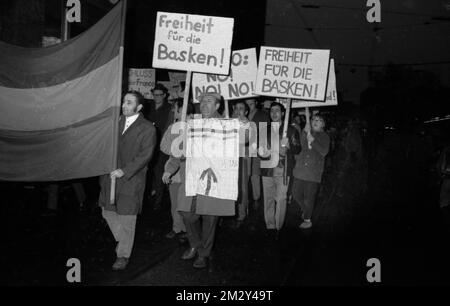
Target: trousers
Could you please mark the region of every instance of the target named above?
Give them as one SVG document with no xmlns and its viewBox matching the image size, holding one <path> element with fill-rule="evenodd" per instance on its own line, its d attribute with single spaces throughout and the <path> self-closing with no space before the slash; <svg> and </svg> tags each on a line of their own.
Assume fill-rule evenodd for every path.
<svg viewBox="0 0 450 306">
<path fill-rule="evenodd" d="M 109 211 L 102 208 L 102 216 L 106 221 L 115 239 L 118 243 L 116 249 L 117 257 L 121 257 L 130 258 L 134 242 L 136 221 L 137 217 L 136 215 L 120 215 L 113 211 Z"/>
<path fill-rule="evenodd" d="M 307 220 L 311 219 L 314 207 L 316 197 L 319 186 L 319 183 L 315 182 L 307 181 L 295 178 L 294 179 L 292 189 L 293 197 L 296 202 L 300 205 L 303 215 L 303 219 Z"/>
<path fill-rule="evenodd" d="M 175 233 L 186 232 L 186 229 L 183 220 L 183 218 L 179 211 L 177 211 L 177 206 L 178 194 L 181 183 L 171 183 L 169 186 L 169 190 L 171 205 L 171 210 L 172 220 L 173 222 L 172 229 Z"/>
<path fill-rule="evenodd" d="M 219 217 L 220 216 L 203 215 L 199 215 L 195 213 L 196 209 L 196 200 L 195 197 L 191 206 L 191 212 L 186 212 L 180 211 L 183 218 L 186 229 L 186 231 L 191 248 L 197 248 L 200 257 L 209 257 L 211 253 L 213 246 L 215 238 L 215 233 Z"/>
<path fill-rule="evenodd" d="M 263 185 L 264 207 L 264 216 L 267 229 L 275 229 L 280 230 L 283 226 L 285 218 L 286 212 L 286 205 L 287 191 L 289 184 L 289 177 L 286 184 L 284 184 L 284 179 L 282 176 L 276 177 L 271 177 L 263 176 L 262 179 Z"/>
</svg>

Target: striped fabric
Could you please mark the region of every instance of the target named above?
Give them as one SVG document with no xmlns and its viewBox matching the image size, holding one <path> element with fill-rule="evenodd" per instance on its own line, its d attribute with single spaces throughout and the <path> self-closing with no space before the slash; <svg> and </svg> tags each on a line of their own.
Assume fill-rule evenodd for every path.
<svg viewBox="0 0 450 306">
<path fill-rule="evenodd" d="M 114 168 L 117 143 L 117 120 L 120 110 L 121 58 L 122 36 L 125 8 L 122 0 L 109 13 L 90 29 L 78 36 L 60 44 L 44 48 L 26 48 L 0 43 L 0 180 L 17 181 L 52 181 L 94 176 L 110 172 Z"/>
<path fill-rule="evenodd" d="M 236 200 L 238 196 L 239 143 L 239 136 L 240 124 L 238 119 L 196 119 L 188 121 L 186 152 L 186 196 L 204 195 L 221 199 L 232 200 Z"/>
</svg>

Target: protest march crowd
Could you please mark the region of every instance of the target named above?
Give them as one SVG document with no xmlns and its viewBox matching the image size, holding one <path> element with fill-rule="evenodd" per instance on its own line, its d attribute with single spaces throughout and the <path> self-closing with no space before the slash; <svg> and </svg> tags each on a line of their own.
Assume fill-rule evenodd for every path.
<svg viewBox="0 0 450 306">
<path fill-rule="evenodd" d="M 285 224 L 288 204 L 299 205 L 298 228 L 305 232 L 313 227 L 315 206 L 327 166 L 340 168 L 335 188 L 338 197 L 344 188 L 352 188 L 351 177 L 343 177 L 346 168 L 363 159 L 363 142 L 361 122 L 355 118 L 348 120 L 343 128 L 330 124 L 330 119 L 321 106 L 337 106 L 336 76 L 330 50 L 293 49 L 261 46 L 257 63 L 256 48 L 232 51 L 233 18 L 229 18 L 158 12 L 156 26 L 153 60 L 153 68 L 184 71 L 178 81 L 176 93 L 162 82 L 155 82 L 155 69 L 130 69 L 128 90 L 120 95 L 123 77 L 113 72 L 122 70 L 123 57 L 120 34 L 124 27 L 125 9 L 120 2 L 96 27 L 66 45 L 79 44 L 90 66 L 78 65 L 71 75 L 57 75 L 67 73 L 52 58 L 63 58 L 57 48 L 47 48 L 48 57 L 35 66 L 36 55 L 25 53 L 20 55 L 30 62 L 28 69 L 51 66 L 55 74 L 35 72 L 43 80 L 23 77 L 21 69 L 11 69 L 11 83 L 17 80 L 28 80 L 19 84 L 7 85 L 17 90 L 3 89 L 5 93 L 19 95 L 18 101 L 29 99 L 28 89 L 45 97 L 34 103 L 20 104 L 15 113 L 29 117 L 21 121 L 3 113 L 9 156 L 3 159 L 1 177 L 14 181 L 52 181 L 48 190 L 47 208 L 55 211 L 58 200 L 58 181 L 69 181 L 81 206 L 86 202 L 86 194 L 79 179 L 99 176 L 100 190 L 98 201 L 102 214 L 117 244 L 113 270 L 126 270 L 132 255 L 135 237 L 137 216 L 145 209 L 162 210 L 167 202 L 164 194 L 169 193 L 172 228 L 165 238 L 187 240 L 190 246 L 182 253 L 181 260 L 193 260 L 193 267 L 200 269 L 208 267 L 218 227 L 224 217 L 233 218 L 232 226 L 238 231 L 251 217 L 262 218 L 268 235 L 277 240 Z M 442 166 L 438 170 L 447 175 L 441 191 L 441 207 L 449 204 L 449 180 L 450 166 Z M 440 157 L 440 165 L 450 165 L 450 157 L 448 148 Z M 36 112 L 51 108 L 54 112 L 37 119 Z M 65 102 L 71 111 L 56 107 L 51 102 L 58 106 Z M 27 167 L 22 167 L 23 160 L 16 156 L 27 156 Z M 56 100 L 52 90 L 59 91 L 62 98 Z M 0 46 L 8 51 L 8 55 L 14 54 L 10 46 Z M 72 49 L 62 46 L 61 51 L 72 54 Z M 105 43 L 91 48 L 85 47 L 98 42 Z M 122 114 L 117 123 L 119 102 Z M 67 88 L 75 88 L 73 95 L 67 92 Z M 48 147 L 59 143 L 57 150 Z M 79 92 L 88 93 L 87 99 Z M 350 193 L 364 192 L 353 189 Z M 22 139 L 23 143 L 9 139 Z"/>
<path fill-rule="evenodd" d="M 208 182 L 209 187 L 216 182 L 216 189 L 227 188 L 227 183 L 238 187 L 237 200 L 222 199 L 206 195 L 188 196 L 186 186 L 189 175 L 186 157 L 173 154 L 172 145 L 178 135 L 172 128 L 181 118 L 183 99 L 178 98 L 168 102 L 168 90 L 158 83 L 153 90 L 154 101 L 147 104 L 143 96 L 138 91 L 130 91 L 124 95 L 122 110 L 123 116 L 118 124 L 121 131 L 118 168 L 108 176 L 117 178 L 117 200 L 112 206 L 109 202 L 110 182 L 107 175 L 102 177 L 99 203 L 103 208 L 103 214 L 117 242 L 117 259 L 113 266 L 115 270 L 125 269 L 129 260 L 133 245 L 136 216 L 142 208 L 146 178 L 147 163 L 151 160 L 152 185 L 156 208 L 160 207 L 165 187 L 162 183 L 168 185 L 170 195 L 172 222 L 173 226 L 166 238 L 185 236 L 189 242 L 189 247 L 181 257 L 185 260 L 196 258 L 194 268 L 205 268 L 213 247 L 216 229 L 220 216 L 235 216 L 235 227 L 239 228 L 253 209 L 262 202 L 266 229 L 276 237 L 284 225 L 287 201 L 291 199 L 300 205 L 302 213 L 299 227 L 306 230 L 312 226 L 311 218 L 325 163 L 325 159 L 330 147 L 330 138 L 325 131 L 325 118 L 317 113 L 312 116 L 310 123 L 302 125 L 297 119 L 288 127 L 286 135 L 283 135 L 283 124 L 286 113 L 284 105 L 268 97 L 264 104 L 269 108 L 259 108 L 262 96 L 234 101 L 230 114 L 225 114 L 223 97 L 215 93 L 206 93 L 200 96 L 199 110 L 202 119 L 218 119 L 238 122 L 241 127 L 253 121 L 262 130 L 266 129 L 268 137 L 253 137 L 259 145 L 256 155 L 249 155 L 250 133 L 241 142 L 236 181 L 219 183 L 221 170 L 205 172 L 198 180 L 207 175 L 213 175 L 213 182 Z M 188 118 L 196 117 L 194 104 L 189 103 L 187 107 Z M 275 159 L 275 163 L 263 163 Z"/>
</svg>

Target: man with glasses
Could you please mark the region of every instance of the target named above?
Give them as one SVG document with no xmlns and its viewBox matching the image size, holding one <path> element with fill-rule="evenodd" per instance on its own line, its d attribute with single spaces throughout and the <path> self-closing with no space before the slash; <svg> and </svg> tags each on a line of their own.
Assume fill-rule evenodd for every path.
<svg viewBox="0 0 450 306">
<path fill-rule="evenodd" d="M 147 119 L 153 123 L 157 132 L 157 144 L 158 148 L 162 138 L 167 128 L 171 123 L 171 105 L 167 102 L 168 94 L 168 89 L 163 85 L 158 82 L 152 90 L 154 100 L 150 102 L 147 114 Z M 159 150 L 155 150 L 155 153 L 150 163 L 150 169 L 152 169 L 151 182 L 151 196 L 154 196 L 153 209 L 158 210 L 162 208 L 162 202 L 164 193 L 166 188 L 161 179 L 164 172 L 164 166 L 169 156 Z"/>
</svg>

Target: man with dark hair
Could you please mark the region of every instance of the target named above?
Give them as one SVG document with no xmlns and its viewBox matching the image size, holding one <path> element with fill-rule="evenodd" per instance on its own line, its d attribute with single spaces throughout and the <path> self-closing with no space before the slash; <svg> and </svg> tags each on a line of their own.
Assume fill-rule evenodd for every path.
<svg viewBox="0 0 450 306">
<path fill-rule="evenodd" d="M 163 135 L 170 124 L 171 112 L 172 106 L 167 102 L 168 94 L 168 89 L 163 85 L 158 82 L 152 90 L 154 100 L 150 103 L 148 112 L 147 119 L 154 124 L 157 132 L 157 146 L 159 146 Z M 162 208 L 162 202 L 165 190 L 165 186 L 161 180 L 161 178 L 164 172 L 164 166 L 169 156 L 157 149 L 150 163 L 150 169 L 152 170 L 151 183 L 151 196 L 154 196 L 153 209 L 157 210 Z"/>
<path fill-rule="evenodd" d="M 248 142 L 241 147 L 239 161 L 239 172 L 238 181 L 239 191 L 237 203 L 237 219 L 235 225 L 234 223 L 235 228 L 239 228 L 242 224 L 247 215 L 248 211 L 248 205 L 249 197 L 248 193 L 249 173 L 250 158 L 248 156 Z M 247 117 L 250 109 L 246 102 L 242 100 L 237 100 L 233 107 L 233 113 L 232 117 L 238 119 L 242 122 L 247 122 L 249 121 Z"/>
<path fill-rule="evenodd" d="M 249 176 L 251 181 L 252 191 L 252 198 L 254 202 L 254 208 L 256 211 L 259 207 L 259 201 L 261 197 L 261 183 L 260 160 L 258 157 L 251 157 L 250 162 L 250 171 Z M 258 98 L 249 98 L 245 100 L 245 101 L 249 108 L 248 119 L 256 124 L 257 133 L 256 137 L 258 136 L 260 123 L 269 123 L 269 117 L 265 111 L 258 108 L 257 102 Z"/>
<path fill-rule="evenodd" d="M 296 164 L 293 172 L 294 180 L 292 188 L 294 200 L 300 205 L 302 212 L 302 217 L 303 221 L 300 225 L 300 229 L 306 229 L 312 226 L 311 218 L 315 202 L 317 192 L 319 188 L 324 168 L 325 161 L 325 157 L 328 153 L 330 144 L 330 137 L 324 132 L 325 122 L 323 117 L 319 115 L 313 115 L 310 125 L 306 124 L 300 138 L 302 150 L 296 157 Z"/>
<path fill-rule="evenodd" d="M 117 160 L 117 168 L 108 175 L 101 176 L 100 179 L 101 190 L 99 198 L 99 204 L 102 208 L 102 214 L 108 225 L 115 239 L 118 243 L 116 249 L 117 258 L 112 268 L 116 270 L 126 269 L 133 247 L 137 214 L 141 212 L 143 196 L 145 187 L 145 181 L 147 169 L 147 165 L 153 153 L 156 143 L 156 131 L 153 125 L 140 114 L 143 106 L 142 104 L 144 99 L 140 93 L 135 91 L 130 91 L 123 97 L 122 111 L 123 115 L 119 118 L 119 138 Z M 112 178 L 116 178 L 116 188 L 115 203 L 110 205 L 110 191 Z"/>
<path fill-rule="evenodd" d="M 274 231 L 277 235 L 283 226 L 285 220 L 287 192 L 289 184 L 289 180 L 292 175 L 292 170 L 294 166 L 294 155 L 299 153 L 301 149 L 299 136 L 296 130 L 292 127 L 288 125 L 287 135 L 283 138 L 283 124 L 285 112 L 285 108 L 281 103 L 273 102 L 270 108 L 271 123 L 267 135 L 267 149 L 264 143 L 259 147 L 259 153 L 262 159 L 267 159 L 268 154 L 272 160 L 274 154 L 279 156 L 278 164 L 274 167 L 270 168 L 261 168 L 261 172 L 263 184 L 264 200 L 264 214 L 266 226 L 268 230 Z M 277 143 L 272 143 L 272 139 L 282 139 Z"/>
</svg>

